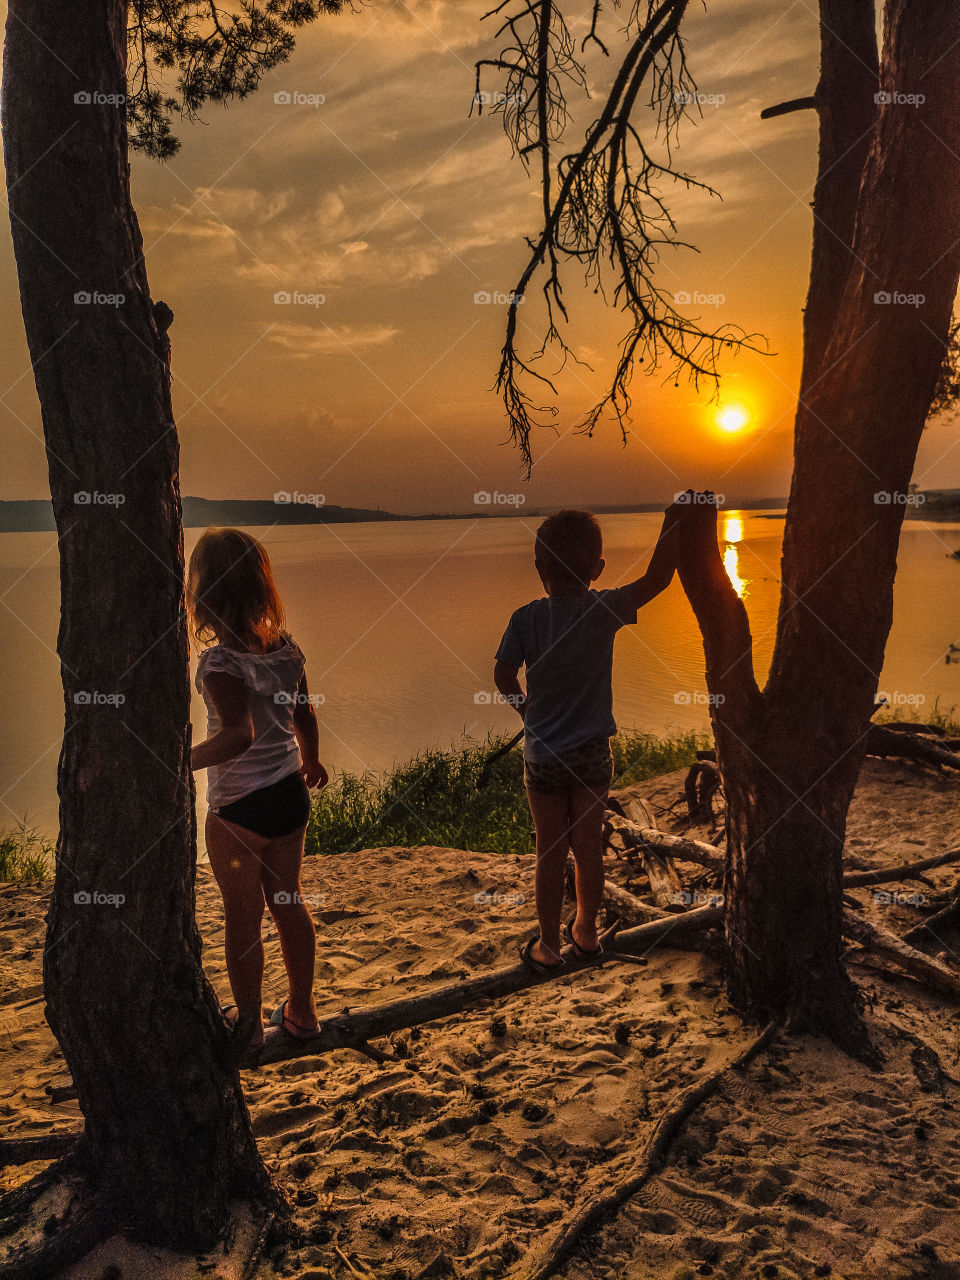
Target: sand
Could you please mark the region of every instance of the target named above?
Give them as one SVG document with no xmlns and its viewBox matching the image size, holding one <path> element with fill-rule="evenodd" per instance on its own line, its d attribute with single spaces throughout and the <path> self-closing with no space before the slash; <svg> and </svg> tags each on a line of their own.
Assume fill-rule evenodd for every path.
<svg viewBox="0 0 960 1280">
<path fill-rule="evenodd" d="M 379 1066 L 352 1050 L 288 1062 L 243 1077 L 263 1155 L 289 1191 L 308 1239 L 277 1263 L 276 1274 L 323 1280 L 357 1273 L 390 1280 L 451 1276 L 474 1280 L 508 1274 L 582 1199 L 586 1179 L 603 1179 L 604 1165 L 637 1148 L 677 1091 L 734 1056 L 757 1032 L 742 1025 L 725 1000 L 716 961 L 708 955 L 662 948 L 644 966 L 610 964 L 380 1043 L 395 1059 Z M 571 1279 L 722 1277 L 960 1278 L 960 1159 L 955 1111 L 960 1097 L 960 1010 L 911 982 L 856 964 L 851 969 L 866 998 L 870 1030 L 887 1063 L 874 1073 L 815 1038 L 784 1038 L 695 1112 L 671 1147 L 662 1170 L 575 1253 L 558 1273 Z M 381 849 L 314 860 L 305 868 L 304 892 L 315 897 L 321 949 L 316 989 L 323 1012 L 398 996 L 508 961 L 532 924 L 531 861 L 436 848 Z M 45 893 L 39 889 L 0 887 L 4 962 L 0 970 L 0 1111 L 8 1135 L 26 1136 L 80 1124 L 76 1102 L 52 1100 L 46 1088 L 69 1083 L 57 1047 L 44 1021 L 40 971 Z M 914 860 L 957 844 L 960 785 L 892 762 L 868 761 L 851 811 L 847 852 L 850 869 Z M 236 1274 L 231 1262 L 215 1258 L 202 1265 L 114 1240 L 99 1248 L 72 1276 L 127 1278 Z M 226 999 L 220 906 L 209 870 L 200 869 L 197 897 L 208 976 Z M 872 890 L 854 893 L 871 918 L 900 934 L 919 919 L 915 906 L 874 901 Z M 683 786 L 680 772 L 636 789 L 656 805 L 672 805 Z M 276 936 L 268 935 L 266 1004 L 285 995 Z M 886 887 L 934 897 L 954 885 L 958 870 L 945 867 L 925 883 Z M 42 1166 L 7 1169 L 3 1184 L 13 1185 Z M 960 936 L 944 938 L 948 962 L 958 963 Z M 627 884 L 624 866 L 611 864 L 611 874 Z M 664 830 L 681 829 L 661 810 Z"/>
</svg>

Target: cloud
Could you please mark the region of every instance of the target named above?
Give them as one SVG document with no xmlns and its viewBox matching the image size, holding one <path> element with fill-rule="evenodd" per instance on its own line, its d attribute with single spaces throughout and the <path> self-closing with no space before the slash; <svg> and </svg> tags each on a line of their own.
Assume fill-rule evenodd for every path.
<svg viewBox="0 0 960 1280">
<path fill-rule="evenodd" d="M 276 325 L 269 333 L 269 340 L 283 348 L 285 352 L 297 358 L 306 359 L 318 356 L 354 355 L 359 351 L 389 343 L 400 330 L 386 325 L 372 326 L 343 326 L 333 327 L 324 325 L 320 328 L 300 323 L 290 322 Z"/>
</svg>

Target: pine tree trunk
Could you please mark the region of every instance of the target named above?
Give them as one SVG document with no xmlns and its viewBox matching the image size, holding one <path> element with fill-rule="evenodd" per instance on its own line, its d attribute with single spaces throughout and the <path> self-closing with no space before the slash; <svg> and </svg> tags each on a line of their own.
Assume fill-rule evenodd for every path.
<svg viewBox="0 0 960 1280">
<path fill-rule="evenodd" d="M 11 0 L 6 35 L 2 119 L 12 226 L 27 337 L 41 406 L 61 558 L 62 611 L 59 644 L 65 700 L 65 732 L 59 772 L 61 830 L 45 957 L 47 1015 L 75 1081 L 86 1124 L 80 1159 L 94 1195 L 104 1200 L 116 1225 L 143 1239 L 191 1248 L 216 1238 L 231 1198 L 255 1196 L 272 1203 L 275 1193 L 257 1152 L 225 1029 L 203 971 L 194 912 L 195 834 L 190 748 L 188 654 L 183 612 L 183 558 L 177 440 L 170 399 L 169 344 L 154 318 L 137 219 L 131 204 L 124 109 L 109 97 L 125 92 L 127 5 L 120 0 Z"/>
<path fill-rule="evenodd" d="M 745 612 L 724 573 L 716 543 L 715 512 L 697 515 L 680 572 L 703 631 L 715 734 L 727 801 L 726 937 L 731 993 L 743 1008 L 762 1016 L 794 1014 L 844 1040 L 856 1021 L 852 988 L 841 967 L 841 859 L 847 811 L 859 770 L 891 620 L 899 534 L 912 470 L 942 361 L 960 272 L 960 12 L 954 0 L 890 0 L 885 11 L 890 35 L 877 74 L 872 5 L 868 0 L 822 0 L 822 74 L 817 96 L 821 125 L 821 175 L 816 188 L 813 259 L 805 323 L 805 357 L 796 423 L 794 470 L 786 523 L 777 639 L 769 679 L 763 692 L 754 683 L 751 638 Z M 878 110 L 872 95 L 884 91 L 896 99 Z"/>
</svg>

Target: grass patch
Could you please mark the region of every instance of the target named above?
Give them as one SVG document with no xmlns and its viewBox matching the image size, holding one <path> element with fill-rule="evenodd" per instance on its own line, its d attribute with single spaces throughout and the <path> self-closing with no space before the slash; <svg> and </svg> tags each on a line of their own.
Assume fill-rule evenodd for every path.
<svg viewBox="0 0 960 1280">
<path fill-rule="evenodd" d="M 54 844 L 32 828 L 28 828 L 25 819 L 16 827 L 0 829 L 0 881 L 33 884 L 40 884 L 51 875 L 54 864 Z"/>
<path fill-rule="evenodd" d="M 493 765 L 486 787 L 478 790 L 476 782 L 487 756 L 507 739 L 493 737 L 482 743 L 468 742 L 447 752 L 432 749 L 382 776 L 341 774 L 314 800 L 306 838 L 307 855 L 378 847 L 431 845 L 507 854 L 529 854 L 534 848 L 534 832 L 523 785 L 522 751 L 519 746 Z M 697 749 L 710 744 L 708 734 L 688 733 L 664 738 L 629 730 L 612 739 L 615 768 L 614 787 L 624 786 L 691 764 Z"/>
</svg>

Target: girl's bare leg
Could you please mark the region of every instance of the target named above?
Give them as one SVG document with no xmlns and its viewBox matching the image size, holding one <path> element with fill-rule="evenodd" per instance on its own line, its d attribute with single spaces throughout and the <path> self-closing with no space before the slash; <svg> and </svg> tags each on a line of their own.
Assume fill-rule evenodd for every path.
<svg viewBox="0 0 960 1280">
<path fill-rule="evenodd" d="M 560 928 L 564 889 L 564 875 L 567 855 L 570 845 L 570 816 L 567 796 L 527 790 L 527 795 L 536 830 L 536 866 L 535 893 L 540 937 L 531 950 L 532 959 L 545 964 L 557 964 L 561 950 Z"/>
<path fill-rule="evenodd" d="M 260 872 L 262 892 L 278 930 L 289 984 L 289 997 L 286 1010 L 287 1017 L 300 1027 L 313 1028 L 318 1020 L 313 991 L 316 950 L 316 933 L 312 915 L 303 900 L 300 878 L 303 854 L 305 827 L 289 835 L 269 840 L 263 853 Z"/>
<path fill-rule="evenodd" d="M 262 1019 L 261 1008 L 264 954 L 261 930 L 264 902 L 261 874 L 262 851 L 267 842 L 250 832 L 209 813 L 205 828 L 207 850 L 211 866 L 223 898 L 225 917 L 225 949 L 227 968 L 233 995 L 239 1011 L 238 1018 L 251 1021 L 254 1029 L 253 1041 L 262 1038 Z"/>
</svg>

